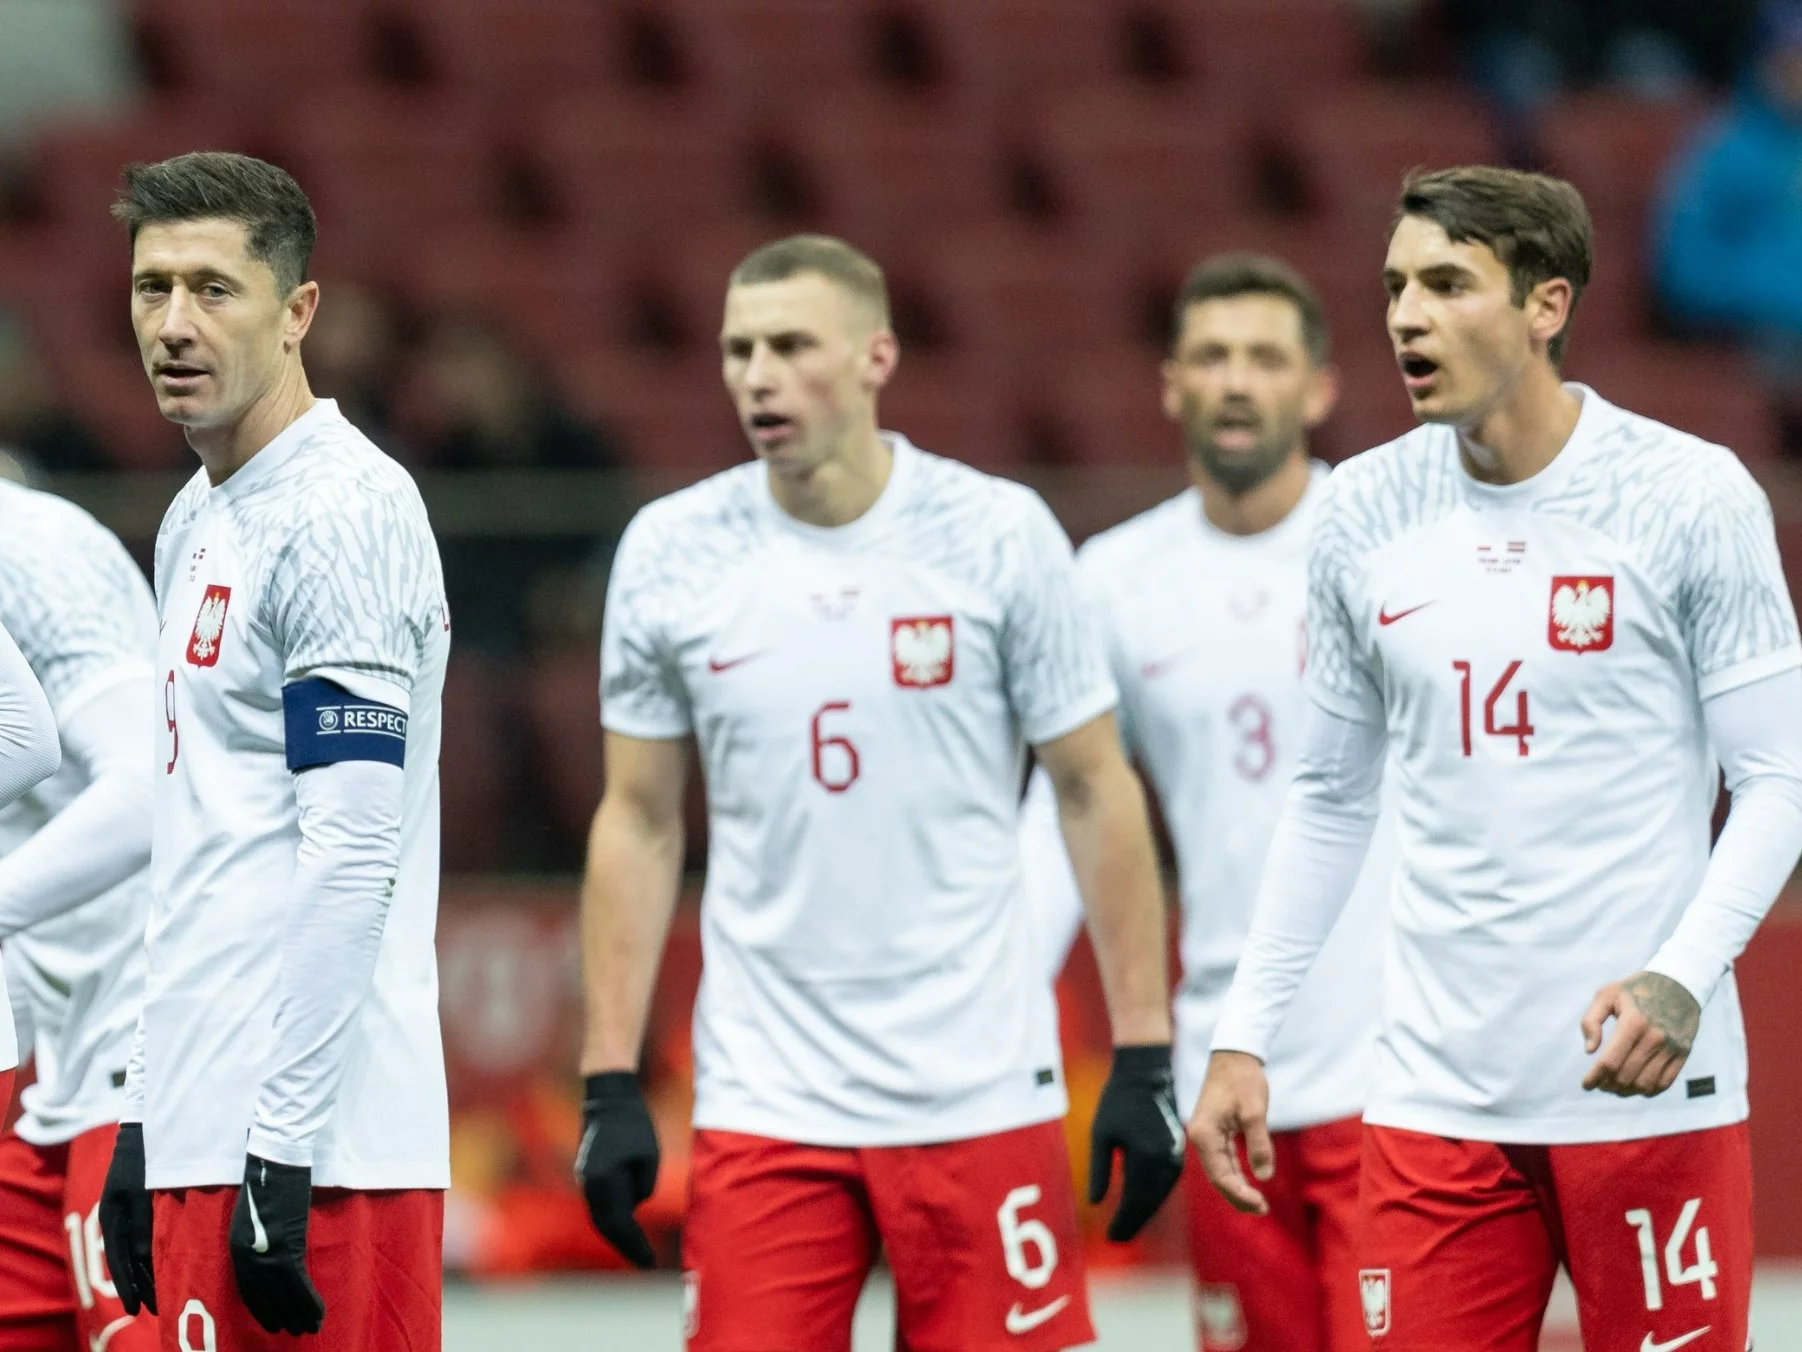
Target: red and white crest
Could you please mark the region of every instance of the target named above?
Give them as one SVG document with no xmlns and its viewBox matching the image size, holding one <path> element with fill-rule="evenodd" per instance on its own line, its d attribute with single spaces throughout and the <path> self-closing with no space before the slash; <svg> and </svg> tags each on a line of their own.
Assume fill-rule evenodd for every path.
<svg viewBox="0 0 1802 1352">
<path fill-rule="evenodd" d="M 1554 650 L 1583 653 L 1606 650 L 1611 647 L 1614 634 L 1614 580 L 1612 576 L 1554 576 L 1551 581 L 1548 633 L 1550 645 Z"/>
<path fill-rule="evenodd" d="M 206 589 L 196 616 L 186 652 L 186 659 L 189 664 L 199 667 L 211 667 L 217 664 L 231 592 L 228 586 L 209 585 Z"/>
<path fill-rule="evenodd" d="M 948 684 L 953 677 L 955 662 L 953 618 L 949 615 L 894 618 L 891 624 L 891 654 L 894 678 L 897 685 L 913 688 L 929 688 Z"/>
<path fill-rule="evenodd" d="M 1211 1352 L 1235 1352 L 1246 1345 L 1248 1332 L 1237 1288 L 1231 1284 L 1206 1283 L 1199 1286 L 1196 1297 L 1197 1315 L 1201 1333 L 1201 1346 Z"/>
<path fill-rule="evenodd" d="M 1358 1273 L 1361 1303 L 1367 1334 L 1373 1337 L 1384 1335 L 1390 1330 L 1391 1316 L 1391 1271 L 1387 1269 L 1361 1269 Z"/>
</svg>

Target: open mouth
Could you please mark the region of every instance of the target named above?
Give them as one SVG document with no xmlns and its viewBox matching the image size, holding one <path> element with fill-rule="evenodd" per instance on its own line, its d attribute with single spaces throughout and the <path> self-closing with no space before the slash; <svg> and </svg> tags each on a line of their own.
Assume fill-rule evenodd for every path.
<svg viewBox="0 0 1802 1352">
<path fill-rule="evenodd" d="M 770 412 L 758 412 L 749 416 L 745 423 L 752 438 L 760 444 L 771 444 L 783 439 L 794 430 L 795 424 L 792 418 Z"/>
<path fill-rule="evenodd" d="M 1426 356 L 1411 352 L 1405 352 L 1398 355 L 1398 364 L 1404 379 L 1404 384 L 1411 394 L 1422 392 L 1431 384 L 1439 369 L 1439 364 Z"/>
<path fill-rule="evenodd" d="M 180 362 L 157 363 L 154 369 L 156 376 L 172 382 L 188 382 L 209 374 L 204 368 Z"/>
</svg>

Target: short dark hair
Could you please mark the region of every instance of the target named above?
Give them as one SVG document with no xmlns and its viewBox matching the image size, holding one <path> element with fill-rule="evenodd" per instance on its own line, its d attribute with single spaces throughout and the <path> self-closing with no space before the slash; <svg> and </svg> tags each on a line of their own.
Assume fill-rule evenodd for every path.
<svg viewBox="0 0 1802 1352">
<path fill-rule="evenodd" d="M 1180 343 L 1187 314 L 1192 307 L 1207 301 L 1250 295 L 1270 295 L 1289 301 L 1297 310 L 1304 346 L 1312 364 L 1322 366 L 1331 358 L 1330 332 L 1318 293 L 1296 269 L 1278 258 L 1249 252 L 1227 252 L 1205 259 L 1190 272 L 1174 303 L 1171 345 L 1173 350 Z"/>
<path fill-rule="evenodd" d="M 158 163 L 132 163 L 123 170 L 122 189 L 111 214 L 127 225 L 132 244 L 146 224 L 221 218 L 242 224 L 248 232 L 247 255 L 271 267 L 279 294 L 286 295 L 305 280 L 317 233 L 316 217 L 304 192 L 286 171 L 262 160 L 236 153 L 207 151 L 184 154 Z"/>
<path fill-rule="evenodd" d="M 1572 287 L 1571 314 L 1591 276 L 1594 248 L 1592 220 L 1580 192 L 1567 181 L 1543 174 L 1477 164 L 1430 172 L 1414 171 L 1405 178 L 1394 222 L 1411 215 L 1437 223 L 1454 242 L 1485 244 L 1509 271 L 1512 302 L 1520 307 L 1535 286 L 1559 277 Z M 1554 363 L 1560 361 L 1569 336 L 1570 316 L 1564 328 L 1549 342 L 1549 355 Z"/>
<path fill-rule="evenodd" d="M 730 285 L 752 285 L 786 280 L 804 273 L 815 273 L 829 279 L 872 308 L 884 326 L 890 323 L 890 307 L 884 272 L 874 260 L 842 239 L 822 234 L 799 233 L 757 247 L 731 271 Z"/>
</svg>

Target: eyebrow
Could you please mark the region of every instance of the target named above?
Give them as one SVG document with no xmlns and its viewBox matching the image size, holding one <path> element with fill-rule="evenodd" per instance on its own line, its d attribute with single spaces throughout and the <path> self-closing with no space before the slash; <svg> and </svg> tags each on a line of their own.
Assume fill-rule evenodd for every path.
<svg viewBox="0 0 1802 1352">
<path fill-rule="evenodd" d="M 134 282 L 180 275 L 186 276 L 191 281 L 202 284 L 213 281 L 222 281 L 234 286 L 242 285 L 240 279 L 230 273 L 209 265 L 204 265 L 184 272 L 182 269 L 166 267 L 162 268 L 147 267 L 134 270 L 133 277 Z"/>
<path fill-rule="evenodd" d="M 803 329 L 792 329 L 763 334 L 726 332 L 722 334 L 720 340 L 722 346 L 738 343 L 753 343 L 760 337 L 772 344 L 783 342 L 809 339 L 813 337 L 810 331 Z"/>
</svg>

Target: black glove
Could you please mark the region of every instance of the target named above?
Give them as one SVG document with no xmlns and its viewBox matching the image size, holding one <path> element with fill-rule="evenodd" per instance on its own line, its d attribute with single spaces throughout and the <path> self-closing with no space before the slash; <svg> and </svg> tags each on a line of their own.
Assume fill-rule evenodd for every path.
<svg viewBox="0 0 1802 1352">
<path fill-rule="evenodd" d="M 1100 1099 L 1092 1127 L 1089 1191 L 1090 1205 L 1098 1205 L 1109 1191 L 1115 1150 L 1122 1153 L 1122 1196 L 1106 1233 L 1109 1240 L 1122 1243 L 1133 1238 L 1158 1210 L 1181 1176 L 1187 1140 L 1176 1109 L 1169 1045 L 1116 1047 L 1111 1072 Z"/>
<path fill-rule="evenodd" d="M 250 1314 L 265 1331 L 299 1335 L 319 1332 L 326 1309 L 306 1270 L 305 1261 L 311 1190 L 311 1169 L 270 1162 L 252 1154 L 247 1156 L 245 1180 L 230 1221 L 228 1244 L 239 1294 Z"/>
<path fill-rule="evenodd" d="M 654 1190 L 661 1158 L 654 1128 L 635 1074 L 628 1072 L 606 1072 L 586 1077 L 583 1110 L 584 1130 L 574 1165 L 575 1179 L 583 1191 L 595 1230 L 626 1258 L 640 1268 L 652 1268 L 657 1259 L 633 1212 Z"/>
<path fill-rule="evenodd" d="M 157 1310 L 152 1261 L 152 1198 L 146 1186 L 145 1150 L 141 1123 L 121 1123 L 97 1210 L 110 1277 L 126 1314 L 135 1316 L 141 1307 L 156 1315 Z"/>
</svg>

